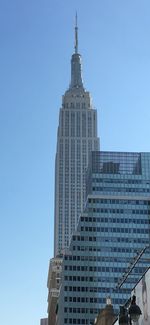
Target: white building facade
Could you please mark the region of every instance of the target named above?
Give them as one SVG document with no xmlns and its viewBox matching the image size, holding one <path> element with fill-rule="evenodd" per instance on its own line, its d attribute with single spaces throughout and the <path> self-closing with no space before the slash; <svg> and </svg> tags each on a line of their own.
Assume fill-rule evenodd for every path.
<svg viewBox="0 0 150 325">
<path fill-rule="evenodd" d="M 62 106 L 60 110 L 58 131 L 57 138 L 57 147 L 55 165 L 55 218 L 54 241 L 54 255 L 56 256 L 64 251 L 69 245 L 72 233 L 76 228 L 79 216 L 83 210 L 85 201 L 85 172 L 88 165 L 89 155 L 92 150 L 99 150 L 99 139 L 97 136 L 97 111 L 93 108 L 92 101 L 90 94 L 83 86 L 82 75 L 81 56 L 78 52 L 78 29 L 76 24 L 75 31 L 75 52 L 72 56 L 71 63 L 71 82 L 69 88 L 65 93 L 62 100 Z"/>
</svg>

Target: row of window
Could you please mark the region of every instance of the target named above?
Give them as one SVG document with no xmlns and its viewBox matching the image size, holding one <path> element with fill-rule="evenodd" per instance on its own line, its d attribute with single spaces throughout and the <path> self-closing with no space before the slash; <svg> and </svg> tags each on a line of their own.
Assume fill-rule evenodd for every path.
<svg viewBox="0 0 150 325">
<path fill-rule="evenodd" d="M 68 107 L 80 109 L 80 106 L 82 108 L 86 108 L 86 103 L 85 102 L 79 103 L 81 102 L 74 102 L 76 103 L 72 102 L 70 103 L 66 103 L 62 105 L 64 109 L 65 108 L 70 108 Z"/>
<path fill-rule="evenodd" d="M 64 289 L 64 291 L 82 292 L 93 292 L 110 293 L 110 288 L 106 288 L 106 286 L 104 287 L 100 286 L 102 287 L 79 287 L 65 286 Z M 130 293 L 131 290 L 127 288 L 122 288 L 121 291 L 123 293 Z M 66 276 L 65 278 L 67 278 Z"/>
<path fill-rule="evenodd" d="M 108 272 L 109 273 L 104 275 L 96 274 L 100 276 L 81 276 L 77 275 L 69 276 L 67 281 L 80 282 L 94 282 L 99 283 L 97 282 L 104 284 L 104 282 L 107 283 L 118 282 L 118 277 L 116 278 L 114 278 L 114 276 Z M 143 270 L 144 273 L 144 267 L 141 267 L 139 268 L 141 275 Z M 116 268 L 119 270 L 125 270 L 125 268 Z M 129 283 L 131 279 L 131 283 L 133 282 L 133 281 L 132 277 L 130 280 L 129 278 L 128 281 Z M 140 272 L 136 272 L 137 275 Z M 104 270 L 107 268 L 103 268 Z M 105 270 L 104 273 L 106 273 Z M 118 274 L 115 275 L 118 276 Z"/>
<path fill-rule="evenodd" d="M 130 262 L 130 258 L 120 257 L 116 256 L 118 257 L 111 256 L 107 257 L 103 256 L 84 256 L 80 255 L 82 256 L 76 255 L 75 256 L 69 255 L 70 256 L 65 255 L 64 258 L 64 260 L 73 261 L 71 260 L 76 261 L 92 261 L 99 262 L 97 261 L 104 262 L 124 262 L 128 263 Z M 135 255 L 137 252 L 137 250 L 134 250 Z M 132 250 L 130 247 L 130 252 L 132 252 Z"/>
<path fill-rule="evenodd" d="M 107 287 L 110 283 L 110 287 L 112 287 L 112 284 L 118 284 L 118 274 L 116 275 L 117 277 L 115 277 L 111 274 L 106 274 L 109 276 L 103 276 L 103 274 L 100 276 L 69 276 L 67 281 L 82 282 L 87 282 L 87 286 L 88 286 L 90 282 L 90 287 L 93 281 L 96 285 L 98 288 L 98 285 L 102 288 L 104 285 L 105 282 Z M 133 279 L 132 277 L 128 278 L 128 283 L 132 283 L 133 285 L 133 282 L 135 283 L 138 280 L 139 276 L 136 272 L 134 282 Z M 144 273 L 145 269 L 144 267 L 142 268 L 141 266 L 140 270 L 141 274 Z M 126 291 L 124 291 L 122 290 L 124 289 L 119 289 L 119 294 Z M 114 291 L 118 292 L 117 290 Z M 87 301 L 84 302 L 88 302 L 88 299 Z M 103 290 L 102 292 L 104 292 Z M 71 279 L 73 280 L 70 280 Z M 81 284 L 82 286 L 82 283 Z"/>
<path fill-rule="evenodd" d="M 65 324 L 89 324 L 89 320 L 84 318 L 85 319 L 78 318 L 80 319 L 76 318 L 78 319 L 74 318 L 76 319 L 69 318 L 65 318 L 64 321 Z"/>
<path fill-rule="evenodd" d="M 92 190 L 95 191 L 100 191 L 104 192 L 108 191 L 113 192 L 126 192 L 141 193 L 149 193 L 150 191 L 150 189 L 146 188 L 122 188 L 118 187 L 120 188 L 114 187 L 105 187 L 93 186 Z"/>
<path fill-rule="evenodd" d="M 127 233 L 133 233 L 133 229 L 126 228 L 122 228 L 100 227 L 81 227 L 81 231 L 84 232 L 110 232 Z M 149 233 L 149 229 L 138 229 L 134 228 L 134 233 L 138 233 L 142 234 L 145 233 Z M 82 241 L 88 240 L 88 237 L 78 236 L 73 236 L 74 241 L 75 240 Z M 132 223 L 142 224 L 146 224 L 150 223 L 150 220 L 142 220 L 142 222 L 134 222 Z M 85 239 L 80 239 L 83 237 Z M 138 221 L 140 221 L 139 219 Z"/>
<path fill-rule="evenodd" d="M 132 205 L 130 204 L 135 205 L 150 205 L 150 201 L 142 200 L 135 200 L 119 199 L 105 199 L 93 198 L 89 198 L 88 201 L 90 203 L 97 203 L 112 204 L 119 204 Z"/>
<path fill-rule="evenodd" d="M 101 247 L 89 246 L 85 245 L 87 246 L 73 246 L 73 251 L 82 251 L 99 252 L 117 252 L 128 253 L 132 251 L 131 247 Z M 131 242 L 132 244 L 135 243 L 149 244 L 148 239 L 140 238 L 134 239 L 130 239 L 130 241 L 129 240 L 128 238 L 117 238 L 117 241 L 121 243 L 121 242 Z"/>
<path fill-rule="evenodd" d="M 99 313 L 99 309 L 97 308 L 76 308 L 68 307 L 70 308 L 64 307 L 64 312 L 66 313 L 70 312 L 69 313 L 77 314 L 75 313 L 79 314 L 83 314 L 86 313 L 86 314 L 88 313 L 93 314 L 97 314 Z"/>
<path fill-rule="evenodd" d="M 80 266 L 72 265 L 74 266 L 70 265 L 65 265 L 64 269 L 67 270 L 79 271 L 94 272 L 117 272 L 121 273 L 120 272 L 124 273 L 126 271 L 126 267 L 115 267 L 93 266 Z M 80 281 L 91 281 L 91 277 L 87 278 L 88 277 L 81 277 L 85 279 Z M 78 282 L 78 278 L 81 278 L 79 277 L 75 277 L 75 278 Z"/>
<path fill-rule="evenodd" d="M 89 301 L 87 297 L 71 297 L 65 296 L 64 299 L 65 302 L 74 302 L 85 303 Z M 102 298 L 89 298 L 91 299 L 90 302 L 93 303 L 100 303 L 105 304 L 106 302 L 106 297 L 104 298 L 100 297 Z M 113 304 L 123 304 L 125 303 L 124 299 L 120 298 L 113 298 Z"/>
<path fill-rule="evenodd" d="M 133 228 L 135 229 L 125 228 L 117 228 L 97 227 L 99 230 L 99 232 L 106 233 L 106 232 L 109 233 L 127 234 L 131 233 L 138 234 L 149 234 L 150 232 L 150 230 L 149 229 L 137 228 L 139 229 Z M 74 234 L 73 239 L 75 241 L 79 241 L 86 242 L 90 241 L 91 242 L 104 242 L 111 241 L 111 239 L 109 236 L 108 238 L 100 236 L 75 236 Z M 147 239 L 141 238 L 136 238 L 120 237 L 120 235 L 117 239 L 117 236 L 115 242 L 124 243 L 129 243 L 133 242 L 134 243 L 140 243 L 138 242 L 144 243 L 146 242 L 147 244 Z M 75 250 L 75 248 L 72 249 Z M 75 247 L 74 245 L 73 247 Z M 79 248 L 78 250 L 80 250 Z"/>
<path fill-rule="evenodd" d="M 126 218 L 114 218 L 108 217 L 110 218 L 104 217 L 82 217 L 82 215 L 80 219 L 82 223 L 83 221 L 89 223 L 87 222 L 97 223 L 101 223 L 105 222 L 104 223 L 108 222 L 119 223 L 123 224 L 126 223 L 130 223 L 134 222 L 132 223 L 142 224 L 146 224 L 150 223 L 150 220 L 146 219 L 142 219 Z"/>
<path fill-rule="evenodd" d="M 71 308 L 64 307 L 64 312 L 67 313 L 87 313 L 85 314 L 89 313 L 94 314 L 92 313 L 97 314 L 98 314 L 99 310 L 100 309 L 94 308 L 75 308 L 69 307 Z"/>
<path fill-rule="evenodd" d="M 130 213 L 135 214 L 150 214 L 150 210 L 146 210 L 140 209 L 142 210 L 136 209 L 116 209 L 104 208 L 100 208 L 96 207 L 98 208 L 89 207 L 88 211 L 90 212 L 103 213 L 121 214 L 125 213 L 126 214 Z"/>
<path fill-rule="evenodd" d="M 127 184 L 148 184 L 149 186 L 150 182 L 149 180 L 145 180 L 131 179 L 116 179 L 112 178 L 114 179 L 108 178 L 97 178 L 93 177 L 92 180 L 94 182 L 98 182 L 98 183 L 100 182 L 109 183 L 113 184 L 111 183 Z"/>
<path fill-rule="evenodd" d="M 142 225 L 150 224 L 150 218 L 149 220 L 147 219 L 139 219 L 127 218 L 129 219 L 125 218 L 88 218 L 86 220 L 87 224 L 88 222 L 92 222 L 91 219 L 96 223 L 100 222 L 101 223 L 106 223 L 110 222 L 114 223 L 118 223 L 122 224 L 123 228 L 125 223 L 127 224 L 129 223 L 140 224 L 144 224 Z M 85 227 L 81 226 L 81 231 L 90 231 L 94 232 L 96 231 L 100 231 L 101 227 Z"/>
</svg>

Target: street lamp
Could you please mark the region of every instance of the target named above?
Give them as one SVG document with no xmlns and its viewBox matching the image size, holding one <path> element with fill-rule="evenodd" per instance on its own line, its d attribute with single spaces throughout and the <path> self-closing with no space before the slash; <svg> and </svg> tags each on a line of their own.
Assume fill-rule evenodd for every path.
<svg viewBox="0 0 150 325">
<path fill-rule="evenodd" d="M 131 305 L 130 305 L 128 313 L 129 313 L 131 321 L 136 322 L 137 322 L 141 314 L 142 314 L 140 308 L 136 303 L 136 297 L 134 294 L 131 301 Z"/>
<path fill-rule="evenodd" d="M 125 308 L 124 306 L 120 306 L 119 323 L 119 325 L 132 325 L 132 322 L 137 322 L 141 314 L 142 314 L 139 306 L 137 305 L 136 304 L 136 297 L 137 296 L 133 295 L 129 309 Z"/>
</svg>

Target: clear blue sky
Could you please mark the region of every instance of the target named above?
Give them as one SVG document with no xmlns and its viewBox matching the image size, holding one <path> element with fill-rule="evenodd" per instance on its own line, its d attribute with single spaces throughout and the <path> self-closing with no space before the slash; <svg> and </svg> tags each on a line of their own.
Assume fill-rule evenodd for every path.
<svg viewBox="0 0 150 325">
<path fill-rule="evenodd" d="M 92 93 L 94 105 L 98 111 L 98 125 L 102 150 L 143 151 L 150 151 L 150 17 L 150 0 L 13 0 L 0 0 L 0 7 L 0 178 L 0 193 L 1 201 L 0 206 L 1 228 L 0 237 L 0 259 L 1 263 L 0 272 L 0 323 L 6 325 L 34 325 L 39 324 L 40 318 L 46 316 L 47 302 L 47 290 L 46 285 L 49 259 L 53 254 L 53 215 L 54 187 L 54 163 L 59 109 L 61 105 L 61 97 L 68 86 L 70 81 L 70 60 L 74 44 L 74 21 L 75 11 L 78 10 L 79 32 L 79 48 L 83 58 L 83 74 L 85 87 Z"/>
</svg>

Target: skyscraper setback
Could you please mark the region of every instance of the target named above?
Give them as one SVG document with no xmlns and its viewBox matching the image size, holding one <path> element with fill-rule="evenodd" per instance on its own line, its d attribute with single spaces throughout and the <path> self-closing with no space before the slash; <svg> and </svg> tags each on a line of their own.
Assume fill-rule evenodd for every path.
<svg viewBox="0 0 150 325">
<path fill-rule="evenodd" d="M 97 111 L 93 108 L 92 101 L 90 94 L 84 87 L 82 77 L 82 73 L 81 56 L 78 52 L 78 35 L 77 18 L 76 16 L 75 37 L 75 50 L 71 60 L 71 80 L 69 88 L 64 94 L 62 102 L 62 107 L 60 110 L 58 131 L 57 138 L 57 147 L 55 165 L 55 215 L 54 254 L 55 256 L 60 253 L 69 246 L 71 236 L 77 225 L 79 216 L 84 207 L 85 197 L 85 172 L 88 165 L 89 155 L 92 150 L 99 150 L 99 139 L 97 136 Z"/>
</svg>

